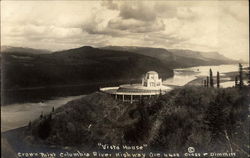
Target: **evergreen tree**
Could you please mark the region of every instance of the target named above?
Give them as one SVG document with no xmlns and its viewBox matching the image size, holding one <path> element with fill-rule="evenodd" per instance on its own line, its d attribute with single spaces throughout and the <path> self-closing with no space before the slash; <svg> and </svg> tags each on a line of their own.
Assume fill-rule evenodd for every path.
<svg viewBox="0 0 250 158">
<path fill-rule="evenodd" d="M 44 118 L 43 117 L 43 112 L 41 112 L 40 119 Z"/>
<path fill-rule="evenodd" d="M 208 108 L 207 115 L 205 119 L 208 121 L 209 131 L 211 132 L 212 142 L 217 141 L 223 136 L 221 135 L 226 128 L 227 122 L 227 117 L 228 117 L 224 110 L 227 105 L 228 107 L 228 103 L 226 98 L 225 91 L 223 91 L 218 94 L 217 95 L 214 101 L 210 103 L 210 105 Z"/>
<path fill-rule="evenodd" d="M 209 87 L 209 77 L 207 75 L 206 86 L 207 87 Z"/>
<path fill-rule="evenodd" d="M 239 63 L 239 87 L 242 88 L 243 86 L 243 69 L 242 64 Z"/>
<path fill-rule="evenodd" d="M 214 87 L 213 78 L 213 73 L 211 67 L 210 69 L 210 87 Z"/>
<path fill-rule="evenodd" d="M 162 94 L 162 90 L 160 88 L 160 93 L 159 95 L 161 98 Z"/>
<path fill-rule="evenodd" d="M 239 86 L 238 85 L 238 76 L 235 76 L 235 87 Z"/>
<path fill-rule="evenodd" d="M 250 65 L 248 68 L 248 86 L 250 86 Z"/>
<path fill-rule="evenodd" d="M 220 74 L 217 70 L 217 88 L 220 88 Z"/>
<path fill-rule="evenodd" d="M 51 121 L 52 119 L 52 114 L 51 112 L 48 116 L 48 120 Z"/>
<path fill-rule="evenodd" d="M 31 129 L 31 121 L 29 121 L 28 128 Z"/>
<path fill-rule="evenodd" d="M 207 83 L 206 78 L 204 81 L 203 79 L 203 83 L 204 87 L 207 87 Z"/>
</svg>

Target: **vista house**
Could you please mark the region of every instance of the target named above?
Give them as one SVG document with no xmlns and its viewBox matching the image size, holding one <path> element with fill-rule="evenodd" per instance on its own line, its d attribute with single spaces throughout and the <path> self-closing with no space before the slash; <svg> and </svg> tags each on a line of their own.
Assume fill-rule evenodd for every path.
<svg viewBox="0 0 250 158">
<path fill-rule="evenodd" d="M 143 76 L 141 84 L 127 84 L 121 85 L 117 87 L 108 87 L 100 88 L 100 91 L 106 93 L 111 94 L 116 99 L 122 100 L 124 102 L 128 102 L 132 103 L 135 101 L 140 101 L 143 97 L 149 98 L 152 96 L 163 94 L 172 89 L 168 87 L 163 85 L 162 83 L 162 79 L 160 78 L 159 77 L 158 73 L 154 71 L 149 71 Z"/>
</svg>

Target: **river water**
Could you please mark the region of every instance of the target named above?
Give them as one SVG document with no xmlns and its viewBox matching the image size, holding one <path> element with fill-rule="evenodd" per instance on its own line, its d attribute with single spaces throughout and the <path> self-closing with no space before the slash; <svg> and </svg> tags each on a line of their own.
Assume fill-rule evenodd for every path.
<svg viewBox="0 0 250 158">
<path fill-rule="evenodd" d="M 55 109 L 63 105 L 72 100 L 74 100 L 82 97 L 85 95 L 80 95 L 82 96 L 78 96 L 60 97 L 55 99 L 37 103 L 23 103 L 19 104 L 19 103 L 1 107 L 1 132 L 16 128 L 21 127 L 28 125 L 29 121 L 32 121 L 38 118 L 41 114 L 41 113 L 46 114 L 51 113 L 53 106 Z"/>
<path fill-rule="evenodd" d="M 213 74 L 215 77 L 218 70 L 220 72 L 220 76 L 224 76 L 225 74 L 225 73 L 238 71 L 239 68 L 237 64 L 233 65 L 227 65 L 209 66 L 202 66 L 192 67 L 180 69 L 175 69 L 174 72 L 174 76 L 162 82 L 166 85 L 183 86 L 189 82 L 199 77 L 204 77 L 209 76 L 209 69 L 211 68 L 213 72 Z M 226 82 L 220 84 L 222 88 L 231 87 L 234 85 L 234 81 L 226 81 Z M 227 79 L 229 80 L 229 78 Z"/>
<path fill-rule="evenodd" d="M 56 109 L 57 108 L 72 100 L 83 97 L 83 95 L 79 96 L 77 96 L 61 97 L 50 100 L 45 101 L 36 103 L 19 103 L 1 107 L 1 132 L 6 131 L 12 129 L 13 129 L 27 125 L 29 121 L 33 121 L 39 117 L 41 113 L 45 114 L 51 112 L 53 105 Z M 238 65 L 221 65 L 219 66 L 202 66 L 194 67 L 179 69 L 175 69 L 174 72 L 174 76 L 164 81 L 163 83 L 167 85 L 171 85 L 182 86 L 195 79 L 200 76 L 208 76 L 210 67 L 213 71 L 215 76 L 217 71 L 219 71 L 221 75 L 228 72 L 238 71 Z M 222 84 L 220 84 L 224 87 L 228 87 L 232 86 L 235 82 L 229 81 Z"/>
</svg>

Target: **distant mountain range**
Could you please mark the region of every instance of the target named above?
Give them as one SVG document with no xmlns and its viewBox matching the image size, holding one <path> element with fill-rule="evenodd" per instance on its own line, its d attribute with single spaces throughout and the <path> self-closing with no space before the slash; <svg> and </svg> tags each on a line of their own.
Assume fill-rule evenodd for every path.
<svg viewBox="0 0 250 158">
<path fill-rule="evenodd" d="M 132 52 L 157 58 L 161 60 L 166 62 L 170 62 L 174 61 L 180 64 L 181 65 L 187 65 L 187 66 L 191 64 L 198 65 L 196 64 L 202 62 L 201 65 L 206 64 L 210 65 L 211 64 L 222 64 L 237 63 L 238 61 L 233 60 L 226 57 L 222 55 L 217 52 L 202 52 L 189 50 L 181 49 L 169 49 L 157 48 L 143 47 L 123 46 L 109 46 L 105 47 L 102 47 L 102 49 L 110 50 L 125 51 Z M 195 63 L 190 62 L 190 58 L 192 60 L 196 60 Z"/>
<path fill-rule="evenodd" d="M 172 75 L 172 69 L 168 67 L 167 63 L 158 62 L 160 61 L 155 58 L 130 52 L 125 53 L 120 51 L 107 50 L 86 46 L 78 48 L 46 54 L 38 54 L 27 52 L 17 52 L 15 51 L 6 53 L 2 53 L 3 62 L 4 70 L 3 68 L 4 89 L 16 89 L 30 87 L 34 87 L 55 85 L 78 84 L 100 82 L 122 81 L 126 82 L 131 80 L 135 80 L 139 78 L 146 72 L 150 70 L 158 71 L 164 79 Z"/>
<path fill-rule="evenodd" d="M 62 87 L 68 85 L 64 92 L 61 88 L 60 91 L 60 96 L 67 92 L 67 95 L 77 95 L 75 90 L 70 89 L 70 85 L 93 85 L 96 87 L 103 86 L 104 84 L 111 83 L 117 85 L 124 83 L 130 83 L 141 82 L 142 75 L 149 71 L 153 70 L 158 72 L 161 78 L 165 79 L 172 76 L 174 68 L 181 68 L 195 66 L 210 65 L 231 64 L 238 63 L 238 61 L 229 59 L 217 53 L 208 53 L 186 50 L 169 50 L 160 48 L 140 47 L 127 47 L 111 46 L 99 48 L 94 48 L 90 46 L 82 46 L 84 47 L 54 52 L 50 52 L 46 50 L 34 49 L 28 48 L 12 47 L 2 48 L 1 59 L 2 57 L 3 91 L 9 90 L 8 97 L 3 96 L 3 98 L 11 98 L 13 101 L 16 96 L 12 91 L 27 89 L 33 89 L 37 87 Z M 48 95 L 53 95 L 52 92 L 57 96 L 58 90 L 54 90 Z M 28 99 L 31 97 L 24 96 L 20 96 L 19 99 L 25 97 Z"/>
<path fill-rule="evenodd" d="M 181 57 L 198 59 L 206 61 L 208 61 L 212 59 L 215 60 L 219 60 L 229 62 L 227 63 L 235 62 L 235 60 L 230 59 L 222 55 L 217 52 L 203 52 L 190 50 L 182 49 L 172 49 L 156 48 L 146 47 L 126 46 L 107 46 L 105 47 L 101 47 L 98 49 L 110 50 L 130 52 L 136 53 L 144 55 L 158 58 L 163 59 L 160 57 L 164 57 L 165 59 L 169 58 L 169 60 L 173 59 L 177 57 Z M 16 52 L 14 53 L 37 54 L 44 54 L 55 53 L 51 51 L 44 49 L 38 49 L 23 47 L 2 46 L 1 47 L 1 52 L 7 53 L 11 53 Z M 89 46 L 84 46 L 87 47 L 91 47 Z M 75 50 L 77 49 L 72 49 Z"/>
<path fill-rule="evenodd" d="M 14 47 L 1 47 L 2 51 L 3 64 L 4 68 L 3 72 L 5 81 L 4 86 L 6 89 L 28 87 L 67 84 L 86 83 L 93 82 L 118 81 L 140 80 L 142 75 L 146 72 L 152 70 L 159 72 L 160 76 L 164 79 L 173 75 L 173 68 L 207 65 L 232 64 L 239 62 L 225 57 L 216 52 L 205 53 L 196 51 L 186 50 L 169 49 L 144 47 L 136 47 L 110 46 L 99 48 L 94 48 L 90 46 L 83 46 L 83 47 L 61 51 L 53 52 L 45 50 L 28 48 Z"/>
<path fill-rule="evenodd" d="M 4 46 L 1 46 L 1 52 L 6 52 L 4 53 L 13 52 L 25 53 L 38 54 L 44 54 L 51 53 L 51 51 L 44 49 L 36 49 L 32 48 L 20 47 Z"/>
<path fill-rule="evenodd" d="M 40 85 L 41 82 L 44 85 L 50 84 L 71 83 L 86 81 L 95 81 L 110 79 L 118 80 L 125 79 L 137 79 L 141 77 L 141 75 L 148 71 L 153 70 L 158 71 L 163 78 L 168 77 L 172 75 L 172 69 L 176 68 L 193 66 L 208 65 L 229 64 L 238 63 L 238 61 L 232 60 L 225 57 L 216 52 L 205 53 L 196 51 L 186 50 L 169 49 L 144 47 L 116 46 L 110 46 L 99 48 L 94 48 L 90 46 L 85 46 L 83 47 L 55 52 L 50 52 L 46 50 L 17 47 L 2 47 L 5 66 L 6 66 L 5 75 L 8 79 L 9 83 L 14 76 L 18 75 L 18 81 L 15 81 L 15 85 L 22 87 Z M 29 77 L 29 82 L 25 80 L 28 75 Z M 21 81 L 25 83 L 16 83 Z"/>
</svg>

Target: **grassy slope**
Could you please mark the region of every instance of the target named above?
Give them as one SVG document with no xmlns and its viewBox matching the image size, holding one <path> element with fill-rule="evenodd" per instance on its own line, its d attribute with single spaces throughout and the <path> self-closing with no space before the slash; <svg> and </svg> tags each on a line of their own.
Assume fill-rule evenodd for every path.
<svg viewBox="0 0 250 158">
<path fill-rule="evenodd" d="M 191 146 L 195 147 L 197 151 L 225 151 L 230 150 L 230 145 L 232 146 L 232 150 L 237 152 L 244 157 L 246 156 L 249 135 L 248 130 L 248 118 L 249 89 L 245 88 L 241 90 L 234 88 L 221 89 L 194 87 L 185 87 L 174 90 L 163 96 L 149 100 L 145 100 L 140 104 L 126 104 L 118 102 L 108 95 L 98 92 L 77 100 L 73 101 L 58 109 L 53 114 L 44 117 L 33 122 L 31 128 L 28 133 L 32 133 L 34 143 L 39 140 L 43 143 L 62 145 L 78 146 L 85 147 L 83 146 L 93 147 L 99 142 L 114 144 L 125 143 L 147 143 L 153 148 L 171 151 L 184 151 L 187 147 Z M 228 135 L 230 140 L 226 139 Z"/>
</svg>

